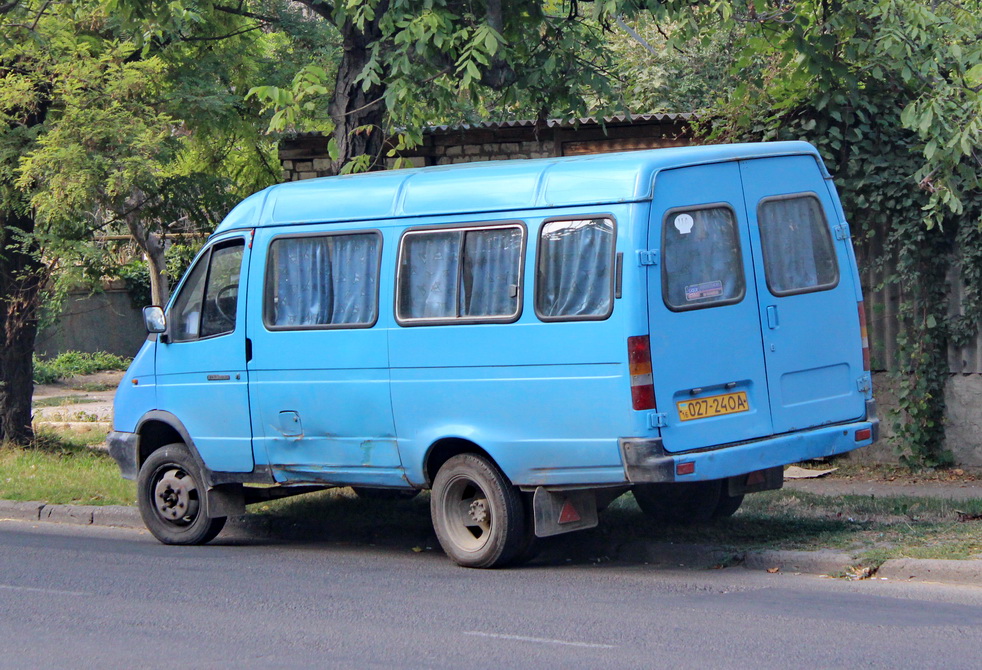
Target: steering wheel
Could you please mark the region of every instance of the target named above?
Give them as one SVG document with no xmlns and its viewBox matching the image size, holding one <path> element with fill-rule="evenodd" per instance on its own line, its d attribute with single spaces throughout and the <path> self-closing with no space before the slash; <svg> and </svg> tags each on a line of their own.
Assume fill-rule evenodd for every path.
<svg viewBox="0 0 982 670">
<path fill-rule="evenodd" d="M 239 284 L 229 284 L 219 289 L 215 296 L 214 301 L 216 309 L 222 317 L 228 321 L 233 322 L 235 321 L 235 314 L 230 315 L 226 313 L 222 306 L 222 301 L 226 294 L 238 290 Z"/>
</svg>

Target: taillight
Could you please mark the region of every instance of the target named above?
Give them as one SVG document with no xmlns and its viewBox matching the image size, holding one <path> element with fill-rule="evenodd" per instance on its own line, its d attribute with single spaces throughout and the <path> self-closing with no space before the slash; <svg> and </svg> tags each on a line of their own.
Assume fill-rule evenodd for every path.
<svg viewBox="0 0 982 670">
<path fill-rule="evenodd" d="M 861 337 L 864 371 L 870 371 L 871 365 L 869 342 L 868 332 L 863 301 L 859 301 L 858 306 L 859 320 L 861 332 Z"/>
<path fill-rule="evenodd" d="M 653 383 L 649 340 L 648 336 L 634 336 L 628 338 L 628 357 L 632 397 L 633 410 L 646 410 L 656 408 L 655 401 Z"/>
</svg>

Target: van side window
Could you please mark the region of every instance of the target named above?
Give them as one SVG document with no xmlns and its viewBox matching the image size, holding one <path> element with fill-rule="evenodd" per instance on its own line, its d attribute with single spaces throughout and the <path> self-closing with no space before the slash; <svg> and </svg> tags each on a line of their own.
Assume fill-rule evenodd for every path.
<svg viewBox="0 0 982 670">
<path fill-rule="evenodd" d="M 525 228 L 516 224 L 489 228 L 445 230 L 410 231 L 403 236 L 400 258 L 397 303 L 397 317 L 400 322 L 450 319 L 470 322 L 514 320 L 520 312 L 520 281 Z"/>
<path fill-rule="evenodd" d="M 766 199 L 761 202 L 758 209 L 758 218 L 767 286 L 773 295 L 780 296 L 829 289 L 837 285 L 839 276 L 835 253 L 827 221 L 818 198 L 809 193 L 795 196 Z"/>
<path fill-rule="evenodd" d="M 605 319 L 610 315 L 613 303 L 614 221 L 609 218 L 597 218 L 545 222 L 540 231 L 537 265 L 535 303 L 538 316 L 545 321 L 592 319 Z"/>
<path fill-rule="evenodd" d="M 668 212 L 663 222 L 662 233 L 662 282 L 663 300 L 670 310 L 679 311 L 737 303 L 745 295 L 745 279 L 736 219 L 732 210 L 724 205 L 697 209 L 675 209 Z"/>
<path fill-rule="evenodd" d="M 171 339 L 176 342 L 187 341 L 229 333 L 235 331 L 239 279 L 244 243 L 241 239 L 229 244 L 215 247 L 199 259 L 181 290 L 171 311 L 172 317 Z"/>
<path fill-rule="evenodd" d="M 270 246 L 267 268 L 264 320 L 270 330 L 337 327 L 367 327 L 374 324 L 377 316 L 377 291 L 381 237 L 377 232 L 364 233 L 282 237 L 274 239 Z"/>
</svg>

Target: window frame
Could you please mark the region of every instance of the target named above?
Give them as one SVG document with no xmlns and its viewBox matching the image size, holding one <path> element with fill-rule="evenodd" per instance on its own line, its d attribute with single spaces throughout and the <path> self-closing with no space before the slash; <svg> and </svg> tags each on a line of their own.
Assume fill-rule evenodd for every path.
<svg viewBox="0 0 982 670">
<path fill-rule="evenodd" d="M 359 229 L 355 230 L 285 233 L 271 237 L 266 245 L 264 278 L 263 279 L 263 296 L 262 315 L 264 328 L 270 332 L 308 331 L 350 329 L 366 329 L 374 327 L 378 322 L 380 310 L 380 291 L 381 271 L 384 243 L 384 237 L 379 229 Z M 292 239 L 311 239 L 358 235 L 372 234 L 378 241 L 378 254 L 375 266 L 375 287 L 373 319 L 369 322 L 359 323 L 292 325 L 279 326 L 271 323 L 273 288 L 273 266 L 271 262 L 274 244 L 279 240 Z"/>
<path fill-rule="evenodd" d="M 240 295 L 236 299 L 236 311 L 235 326 L 232 330 L 213 334 L 202 337 L 200 333 L 204 315 L 204 303 L 212 273 L 212 257 L 215 250 L 239 246 L 243 247 L 242 256 L 239 267 L 239 288 L 243 287 L 242 276 L 242 268 L 246 261 L 246 242 L 245 237 L 238 236 L 219 240 L 203 248 L 199 254 L 189 266 L 180 284 L 175 291 L 173 300 L 168 304 L 166 316 L 168 342 L 175 344 L 203 341 L 234 334 L 239 329 Z M 173 312 L 194 270 L 201 263 L 206 263 L 206 269 L 202 287 L 202 303 L 196 336 L 192 338 L 178 339 L 170 332 Z"/>
<path fill-rule="evenodd" d="M 528 240 L 528 228 L 523 220 L 510 220 L 462 224 L 430 225 L 406 228 L 400 236 L 395 271 L 395 282 L 393 294 L 393 312 L 396 323 L 405 327 L 439 325 L 465 325 L 491 323 L 512 323 L 520 319 L 524 309 L 525 262 Z M 404 318 L 399 314 L 405 242 L 408 237 L 430 233 L 462 232 L 459 249 L 456 280 L 458 288 L 461 284 L 461 274 L 463 270 L 463 254 L 467 232 L 518 228 L 521 234 L 518 264 L 517 302 L 515 313 L 502 315 L 471 317 L 464 316 L 446 317 L 416 317 Z"/>
<path fill-rule="evenodd" d="M 841 280 L 840 266 L 835 245 L 835 240 L 830 229 L 829 220 L 819 195 L 813 191 L 805 191 L 796 193 L 768 196 L 759 200 L 756 208 L 757 224 L 757 233 L 760 238 L 761 252 L 761 262 L 766 285 L 770 293 L 776 297 L 784 297 L 824 291 L 836 288 Z M 835 274 L 834 281 L 809 287 L 782 291 L 775 290 L 771 284 L 771 279 L 768 270 L 767 253 L 765 249 L 763 230 L 761 226 L 761 212 L 764 205 L 769 202 L 804 198 L 811 198 L 816 201 L 823 220 L 823 234 L 828 242 L 834 264 Z"/>
<path fill-rule="evenodd" d="M 617 259 L 618 223 L 616 217 L 610 212 L 592 214 L 556 216 L 544 219 L 539 226 L 537 235 L 534 280 L 533 303 L 536 316 L 539 320 L 546 323 L 584 321 L 603 321 L 609 319 L 613 312 L 616 298 L 617 268 Z M 593 315 L 571 315 L 551 316 L 542 314 L 539 309 L 539 270 L 542 254 L 542 235 L 545 227 L 550 223 L 563 222 L 570 222 L 597 219 L 606 219 L 611 222 L 612 230 L 612 240 L 609 260 L 610 264 L 610 277 L 608 289 L 608 308 L 605 313 Z"/>
<path fill-rule="evenodd" d="M 660 238 L 661 248 L 659 254 L 661 289 L 662 300 L 666 308 L 673 312 L 679 313 L 724 306 L 738 304 L 746 298 L 748 280 L 744 255 L 744 245 L 741 236 L 740 222 L 736 210 L 731 203 L 722 201 L 712 203 L 687 206 L 680 206 L 667 209 L 663 217 Z M 742 280 L 742 290 L 737 296 L 724 300 L 679 306 L 672 305 L 668 300 L 667 289 L 667 280 L 668 272 L 665 258 L 667 251 L 666 238 L 669 219 L 678 213 L 702 211 L 712 209 L 724 209 L 730 212 L 732 219 L 737 242 L 737 259 L 741 273 Z"/>
</svg>

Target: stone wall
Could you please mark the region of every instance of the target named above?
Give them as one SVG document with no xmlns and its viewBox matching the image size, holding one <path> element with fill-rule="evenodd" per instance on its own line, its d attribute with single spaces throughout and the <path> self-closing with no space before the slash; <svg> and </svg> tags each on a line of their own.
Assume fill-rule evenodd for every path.
<svg viewBox="0 0 982 670">
<path fill-rule="evenodd" d="M 87 291 L 72 292 L 66 300 L 61 314 L 50 327 L 44 328 L 38 335 L 36 341 L 36 354 L 42 358 L 51 358 L 66 351 L 76 351 L 91 353 L 104 351 L 118 355 L 130 357 L 134 356 L 147 338 L 141 311 L 132 305 L 130 295 L 121 281 L 107 283 L 102 291 L 93 294 Z"/>
</svg>

